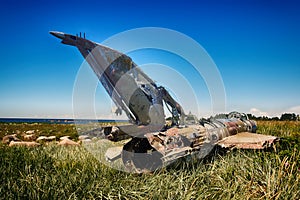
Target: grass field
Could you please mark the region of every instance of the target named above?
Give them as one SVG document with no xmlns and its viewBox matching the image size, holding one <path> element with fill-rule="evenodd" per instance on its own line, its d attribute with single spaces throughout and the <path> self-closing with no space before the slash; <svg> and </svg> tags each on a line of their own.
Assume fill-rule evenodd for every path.
<svg viewBox="0 0 300 200">
<path fill-rule="evenodd" d="M 237 150 L 220 154 L 216 152 L 215 156 L 201 161 L 193 159 L 179 161 L 171 166 L 156 171 L 152 174 L 145 174 L 139 175 L 127 173 L 110 168 L 100 162 L 83 147 L 61 147 L 54 145 L 42 146 L 35 148 L 10 148 L 4 145 L 0 145 L 0 199 L 7 199 L 300 199 L 300 122 L 279 122 L 258 121 L 258 133 L 275 135 L 282 138 L 275 148 L 263 151 L 255 150 Z M 10 133 L 22 132 L 28 130 L 39 130 L 40 135 L 71 135 L 76 140 L 76 131 L 73 125 L 22 124 L 0 124 L 0 136 Z"/>
</svg>

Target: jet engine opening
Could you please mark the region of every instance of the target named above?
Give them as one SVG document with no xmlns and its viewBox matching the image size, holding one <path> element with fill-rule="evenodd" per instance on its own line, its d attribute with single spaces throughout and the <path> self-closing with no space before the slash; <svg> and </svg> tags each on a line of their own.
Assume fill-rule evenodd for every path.
<svg viewBox="0 0 300 200">
<path fill-rule="evenodd" d="M 147 172 L 151 172 L 162 167 L 163 165 L 161 158 L 162 158 L 162 154 L 154 149 L 149 143 L 149 141 L 145 138 L 137 138 L 135 137 L 126 144 L 124 145 L 122 153 L 122 160 L 126 169 L 133 172 L 142 173 Z"/>
</svg>

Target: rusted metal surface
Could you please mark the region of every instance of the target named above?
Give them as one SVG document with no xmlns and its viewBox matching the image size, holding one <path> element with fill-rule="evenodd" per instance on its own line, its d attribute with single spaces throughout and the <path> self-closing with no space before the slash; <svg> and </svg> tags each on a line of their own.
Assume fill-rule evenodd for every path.
<svg viewBox="0 0 300 200">
<path fill-rule="evenodd" d="M 232 136 L 227 137 L 219 141 L 218 144 L 219 145 L 226 148 L 232 148 L 251 149 L 264 149 L 269 147 L 275 142 L 279 139 L 278 138 L 274 136 L 258 134 L 246 132 L 242 132 Z"/>
<path fill-rule="evenodd" d="M 123 148 L 122 157 L 124 162 L 129 169 L 139 173 L 149 170 L 150 172 L 153 167 L 162 167 L 173 162 L 179 158 L 191 155 L 194 155 L 200 159 L 205 157 L 212 149 L 216 145 L 226 148 L 260 149 L 268 148 L 279 139 L 277 137 L 252 133 L 245 131 L 257 129 L 251 126 L 256 126 L 256 123 L 247 119 L 228 118 L 226 119 L 205 121 L 204 123 L 193 124 L 183 127 L 174 126 L 166 130 L 153 133 L 144 134 L 148 142 L 144 139 L 135 138 L 131 141 Z M 135 154 L 138 153 L 148 154 L 145 159 L 141 156 Z M 148 160 L 153 165 L 154 166 L 149 166 Z M 140 164 L 142 163 L 147 163 L 144 165 Z"/>
</svg>

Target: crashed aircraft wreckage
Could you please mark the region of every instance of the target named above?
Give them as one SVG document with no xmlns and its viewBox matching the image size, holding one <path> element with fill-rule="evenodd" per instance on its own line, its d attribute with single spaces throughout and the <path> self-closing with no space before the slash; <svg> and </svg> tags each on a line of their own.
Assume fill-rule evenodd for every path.
<svg viewBox="0 0 300 200">
<path fill-rule="evenodd" d="M 247 115 L 234 112 L 229 114 L 228 118 L 220 119 L 203 120 L 199 121 L 190 116 L 185 114 L 183 109 L 179 103 L 175 101 L 165 88 L 161 86 L 157 86 L 155 82 L 144 73 L 128 56 L 117 51 L 84 38 L 60 32 L 50 31 L 51 34 L 61 39 L 63 44 L 65 44 L 77 47 L 94 72 L 109 95 L 118 108 L 115 114 L 120 114 L 124 111 L 128 117 L 132 125 L 126 125 L 114 127 L 105 127 L 104 132 L 108 139 L 115 141 L 122 139 L 124 135 L 132 139 L 121 148 L 116 147 L 107 150 L 106 155 L 108 160 L 113 161 L 121 157 L 125 167 L 129 171 L 140 173 L 147 171 L 151 171 L 169 164 L 180 158 L 193 155 L 200 159 L 206 156 L 212 149 L 216 145 L 227 148 L 263 149 L 272 145 L 279 138 L 272 136 L 256 134 L 256 122 L 248 119 Z M 172 116 L 172 124 L 167 126 L 163 107 L 165 103 Z"/>
</svg>

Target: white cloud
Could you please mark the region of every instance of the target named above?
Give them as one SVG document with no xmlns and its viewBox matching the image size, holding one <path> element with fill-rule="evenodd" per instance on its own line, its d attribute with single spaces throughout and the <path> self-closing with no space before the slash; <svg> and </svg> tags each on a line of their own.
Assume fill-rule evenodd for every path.
<svg viewBox="0 0 300 200">
<path fill-rule="evenodd" d="M 256 108 L 251 108 L 250 111 L 251 114 L 255 116 L 268 116 L 270 115 L 266 112 L 260 110 Z"/>
<path fill-rule="evenodd" d="M 267 111 L 263 111 L 257 108 L 251 108 L 249 112 L 253 115 L 258 116 L 256 117 L 263 116 L 273 117 L 275 116 L 280 117 L 282 114 L 287 113 L 291 113 L 300 114 L 300 105 L 298 106 L 296 106 L 285 109 L 274 109 Z"/>
<path fill-rule="evenodd" d="M 300 114 L 300 106 L 296 106 L 292 107 L 288 109 L 287 109 L 286 113 L 291 113 Z"/>
</svg>

